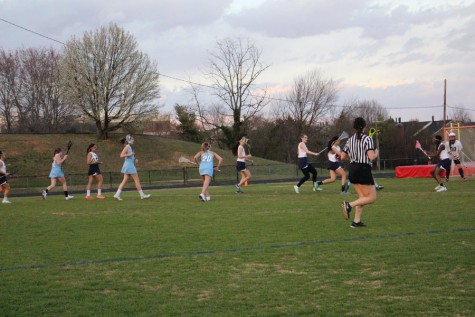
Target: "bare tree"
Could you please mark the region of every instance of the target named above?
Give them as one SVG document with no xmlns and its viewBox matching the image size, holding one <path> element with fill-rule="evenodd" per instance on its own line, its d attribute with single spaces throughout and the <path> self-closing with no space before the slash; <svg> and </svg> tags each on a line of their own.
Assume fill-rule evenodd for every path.
<svg viewBox="0 0 475 317">
<path fill-rule="evenodd" d="M 228 38 L 218 42 L 216 51 L 210 53 L 209 62 L 209 70 L 206 74 L 211 80 L 215 89 L 215 94 L 219 101 L 219 106 L 205 108 L 197 101 L 198 114 L 201 120 L 220 129 L 224 136 L 224 141 L 228 147 L 231 147 L 239 135 L 245 133 L 244 129 L 246 122 L 255 116 L 267 103 L 267 93 L 264 89 L 261 93 L 253 91 L 257 79 L 269 66 L 261 63 L 261 51 L 256 47 L 254 43 L 237 38 L 237 39 Z M 220 120 L 220 124 L 213 123 L 209 118 L 211 109 L 215 111 L 214 117 L 227 118 L 227 120 Z"/>
<path fill-rule="evenodd" d="M 107 138 L 109 132 L 138 123 L 148 117 L 158 113 L 157 100 L 159 96 L 159 89 L 158 82 L 159 76 L 156 65 L 149 60 L 148 56 L 138 51 L 136 41 L 133 36 L 114 24 L 111 24 L 107 27 L 102 27 L 94 32 L 84 32 L 82 39 L 73 38 L 65 44 L 65 55 L 61 66 L 62 83 L 69 101 L 79 106 L 87 117 L 95 122 L 99 138 Z"/>
<path fill-rule="evenodd" d="M 371 123 L 384 121 L 390 118 L 389 113 L 387 109 L 381 104 L 375 100 L 361 100 L 363 101 L 354 100 L 349 106 L 348 113 L 351 113 L 354 118 L 358 117 L 362 117 L 368 122 L 366 123 Z"/>
<path fill-rule="evenodd" d="M 0 52 L 0 77 L 2 109 L 7 130 L 11 132 L 14 127 L 19 131 L 34 132 L 59 132 L 70 126 L 75 114 L 75 107 L 63 102 L 59 86 L 59 54 L 51 48 L 36 49 L 29 48 L 18 50 L 13 53 Z"/>
<path fill-rule="evenodd" d="M 292 90 L 286 98 L 286 102 L 280 106 L 282 115 L 288 115 L 294 120 L 296 129 L 297 136 L 310 127 L 314 126 L 332 107 L 337 99 L 337 90 L 333 81 L 331 78 L 324 78 L 319 71 L 315 69 L 307 72 L 307 73 L 296 78 L 293 85 Z"/>
<path fill-rule="evenodd" d="M 452 121 L 463 123 L 467 123 L 472 122 L 471 116 L 469 112 L 461 105 L 461 106 L 454 107 L 452 111 L 451 110 Z"/>
<path fill-rule="evenodd" d="M 15 107 L 18 101 L 18 97 L 17 82 L 19 82 L 20 66 L 16 55 L 11 52 L 7 53 L 2 49 L 0 52 L 0 115 L 4 125 L 5 125 L 5 132 L 9 133 L 13 132 L 14 125 L 16 121 L 15 116 Z"/>
</svg>

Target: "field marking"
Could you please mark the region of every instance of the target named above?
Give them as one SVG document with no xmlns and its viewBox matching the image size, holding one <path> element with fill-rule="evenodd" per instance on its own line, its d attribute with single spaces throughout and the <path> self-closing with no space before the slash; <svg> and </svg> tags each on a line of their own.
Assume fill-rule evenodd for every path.
<svg viewBox="0 0 475 317">
<path fill-rule="evenodd" d="M 461 232 L 470 232 L 475 231 L 475 227 L 468 227 L 449 230 L 431 230 L 419 232 L 413 232 L 395 233 L 383 236 L 365 237 L 355 237 L 331 240 L 306 241 L 290 243 L 269 245 L 265 246 L 247 247 L 218 250 L 211 250 L 191 251 L 175 253 L 165 253 L 156 255 L 118 258 L 95 260 L 86 260 L 75 262 L 71 262 L 59 264 L 42 264 L 26 266 L 8 267 L 0 267 L 0 272 L 13 271 L 20 271 L 46 269 L 80 266 L 100 264 L 139 261 L 154 259 L 169 258 L 203 255 L 234 253 L 279 249 L 297 247 L 317 245 L 357 241 L 364 241 L 379 240 L 399 238 L 410 236 L 443 234 Z"/>
</svg>

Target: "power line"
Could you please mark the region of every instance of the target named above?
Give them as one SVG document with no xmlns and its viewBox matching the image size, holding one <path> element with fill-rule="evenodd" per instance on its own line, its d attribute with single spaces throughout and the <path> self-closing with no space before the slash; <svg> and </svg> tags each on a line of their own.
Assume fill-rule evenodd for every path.
<svg viewBox="0 0 475 317">
<path fill-rule="evenodd" d="M 1 20 L 9 24 L 27 31 L 34 34 L 45 38 L 55 42 L 59 43 L 63 45 L 65 45 L 66 44 L 60 41 L 42 34 L 29 29 L 16 24 L 12 22 L 6 20 L 2 18 L 0 18 L 0 20 Z"/>
<path fill-rule="evenodd" d="M 67 45 L 65 43 L 50 37 L 27 28 L 14 23 L 10 21 L 4 19 L 0 17 L 0 20 L 11 25 L 26 31 L 47 39 L 58 43 L 63 45 Z M 193 85 L 204 87 L 212 89 L 216 89 L 216 87 L 204 84 L 198 83 L 168 75 L 161 73 L 158 74 L 161 76 Z M 442 105 L 438 106 L 430 106 L 408 107 L 385 107 L 385 109 L 392 110 L 419 109 L 423 109 L 436 108 L 442 107 Z M 265 99 L 284 102 L 288 102 L 289 100 L 272 97 L 268 96 L 264 96 Z M 471 111 L 475 111 L 475 109 L 466 109 L 462 107 L 447 106 L 448 108 L 462 110 Z M 336 108 L 348 108 L 352 106 L 341 106 L 335 105 Z M 250 96 L 255 97 L 263 97 L 257 95 L 249 94 Z"/>
</svg>

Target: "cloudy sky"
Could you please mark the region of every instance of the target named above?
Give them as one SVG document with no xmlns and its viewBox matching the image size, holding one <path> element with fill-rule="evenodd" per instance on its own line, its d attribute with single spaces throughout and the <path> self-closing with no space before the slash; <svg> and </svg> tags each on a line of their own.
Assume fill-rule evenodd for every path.
<svg viewBox="0 0 475 317">
<path fill-rule="evenodd" d="M 475 120 L 475 0 L 191 0 L 11 0 L 0 0 L 0 43 L 0 47 L 9 51 L 24 47 L 53 47 L 61 50 L 61 44 L 16 27 L 13 23 L 64 43 L 74 35 L 80 37 L 83 33 L 114 22 L 135 36 L 142 51 L 158 64 L 159 71 L 164 75 L 180 79 L 190 79 L 194 82 L 208 84 L 203 75 L 210 51 L 215 50 L 216 42 L 228 37 L 238 37 L 252 40 L 262 51 L 262 62 L 272 66 L 258 78 L 257 85 L 269 88 L 273 97 L 289 90 L 295 77 L 303 75 L 309 70 L 316 69 L 338 83 L 340 106 L 350 99 L 375 100 L 387 108 L 392 117 L 401 117 L 403 121 L 414 119 L 422 120 L 443 119 L 444 79 L 447 80 L 447 111 L 449 115 L 457 108 L 463 107 Z M 190 99 L 185 82 L 163 76 L 161 80 L 162 103 L 169 112 L 176 103 L 188 103 Z"/>
</svg>

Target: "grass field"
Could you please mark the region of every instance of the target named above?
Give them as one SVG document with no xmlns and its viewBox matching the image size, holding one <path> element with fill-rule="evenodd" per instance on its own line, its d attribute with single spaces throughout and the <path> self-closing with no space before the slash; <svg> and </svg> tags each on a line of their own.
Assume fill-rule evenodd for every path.
<svg viewBox="0 0 475 317">
<path fill-rule="evenodd" d="M 312 192 L 309 183 L 303 186 L 300 194 L 294 194 L 291 184 L 250 185 L 242 195 L 235 194 L 231 186 L 211 188 L 212 201 L 204 203 L 198 201 L 199 188 L 151 191 L 152 199 L 140 200 L 136 192 L 125 192 L 121 202 L 112 199 L 87 201 L 82 196 L 68 202 L 61 196 L 50 196 L 45 202 L 38 197 L 12 199 L 12 205 L 0 205 L 0 316 L 475 316 L 475 244 L 474 181 L 462 182 L 451 180 L 446 193 L 435 193 L 433 179 L 386 179 L 378 181 L 386 186 L 378 195 L 378 201 L 364 211 L 363 220 L 368 226 L 351 230 L 349 222 L 343 219 L 340 205 L 343 199 L 354 200 L 356 195 L 340 195 L 337 183 L 326 186 L 323 192 Z"/>
</svg>

